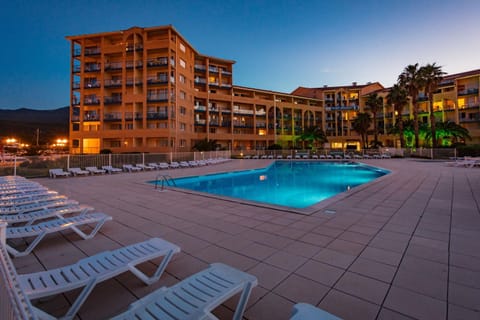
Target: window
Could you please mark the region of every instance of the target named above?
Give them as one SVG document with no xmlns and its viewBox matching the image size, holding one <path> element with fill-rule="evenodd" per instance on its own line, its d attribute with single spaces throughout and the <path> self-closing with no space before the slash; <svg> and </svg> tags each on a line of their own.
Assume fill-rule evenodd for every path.
<svg viewBox="0 0 480 320">
<path fill-rule="evenodd" d="M 179 61 L 180 65 L 182 68 L 186 68 L 186 62 L 182 59 L 180 57 Z"/>
<path fill-rule="evenodd" d="M 157 128 L 163 129 L 168 128 L 168 123 L 166 122 L 160 122 L 157 124 Z"/>
<path fill-rule="evenodd" d="M 159 146 L 162 147 L 167 147 L 169 146 L 168 139 L 159 139 Z"/>
<path fill-rule="evenodd" d="M 128 130 L 133 130 L 133 123 L 126 123 L 125 125 L 125 129 Z"/>
<path fill-rule="evenodd" d="M 186 115 L 186 108 L 182 106 L 180 108 L 180 114 L 182 115 Z"/>
<path fill-rule="evenodd" d="M 184 44 L 182 42 L 181 44 L 180 42 L 179 47 L 182 52 L 186 52 L 186 49 Z"/>
<path fill-rule="evenodd" d="M 110 147 L 115 148 L 120 148 L 121 146 L 121 141 L 119 140 L 114 140 L 110 141 Z"/>
<path fill-rule="evenodd" d="M 180 99 L 185 100 L 186 98 L 186 93 L 182 91 L 180 91 Z"/>
<path fill-rule="evenodd" d="M 180 142 L 180 147 L 182 148 L 186 147 L 186 140 L 185 139 L 181 139 Z"/>
<path fill-rule="evenodd" d="M 186 124 L 184 123 L 180 123 L 180 131 L 185 131 L 186 127 Z"/>
<path fill-rule="evenodd" d="M 72 131 L 79 131 L 80 129 L 80 127 L 79 123 L 73 123 L 72 127 Z"/>
<path fill-rule="evenodd" d="M 179 77 L 179 78 L 180 83 L 184 83 L 182 84 L 186 83 L 186 79 L 184 75 L 180 74 Z"/>
<path fill-rule="evenodd" d="M 75 148 L 79 148 L 80 144 L 79 146 L 79 141 L 78 139 L 74 139 L 73 141 L 72 139 L 72 147 Z"/>
</svg>

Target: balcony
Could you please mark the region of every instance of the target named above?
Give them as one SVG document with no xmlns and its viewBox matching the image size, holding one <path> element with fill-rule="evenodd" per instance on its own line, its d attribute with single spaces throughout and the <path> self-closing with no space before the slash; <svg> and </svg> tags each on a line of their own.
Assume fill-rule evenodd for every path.
<svg viewBox="0 0 480 320">
<path fill-rule="evenodd" d="M 123 66 L 124 65 L 120 62 L 111 62 L 113 63 L 109 63 L 105 64 L 105 71 L 121 70 Z"/>
<path fill-rule="evenodd" d="M 88 112 L 84 114 L 84 118 L 83 121 L 99 121 L 100 119 L 99 115 L 96 113 L 90 113 Z"/>
<path fill-rule="evenodd" d="M 88 72 L 97 72 L 101 71 L 101 65 L 99 64 L 95 64 L 97 65 L 85 65 L 85 70 L 83 71 Z"/>
<path fill-rule="evenodd" d="M 101 53 L 101 51 L 99 47 L 93 47 L 91 48 L 85 48 L 84 53 L 85 56 L 87 56 L 100 55 Z"/>
<path fill-rule="evenodd" d="M 210 66 L 208 67 L 209 73 L 218 73 L 219 71 L 218 67 Z"/>
<path fill-rule="evenodd" d="M 151 77 L 147 78 L 147 83 L 150 84 L 168 84 L 168 77 L 166 76 L 163 76 L 159 77 Z"/>
<path fill-rule="evenodd" d="M 256 128 L 266 128 L 266 123 L 256 123 Z"/>
<path fill-rule="evenodd" d="M 104 120 L 105 122 L 116 121 L 121 121 L 122 119 L 122 114 L 119 112 L 115 112 L 111 113 L 105 113 L 104 116 Z"/>
<path fill-rule="evenodd" d="M 221 86 L 223 88 L 230 88 L 233 86 L 230 84 L 226 83 L 222 83 Z"/>
<path fill-rule="evenodd" d="M 479 89 L 477 88 L 472 88 L 468 89 L 461 91 L 458 92 L 458 96 L 474 95 L 478 95 L 479 91 Z"/>
<path fill-rule="evenodd" d="M 152 59 L 147 60 L 147 66 L 148 68 L 161 67 L 167 67 L 168 65 L 168 58 L 166 57 L 162 57 L 158 58 Z"/>
<path fill-rule="evenodd" d="M 126 86 L 133 86 L 133 85 L 137 86 L 141 86 L 142 84 L 142 80 L 138 79 L 137 79 L 130 78 L 126 79 Z"/>
<path fill-rule="evenodd" d="M 143 45 L 139 44 L 137 45 L 129 45 L 126 47 L 126 51 L 128 52 L 137 51 L 142 51 L 143 49 Z"/>
<path fill-rule="evenodd" d="M 164 102 L 168 101 L 168 95 L 166 94 L 151 94 L 147 95 L 147 101 L 150 102 Z"/>
<path fill-rule="evenodd" d="M 196 125 L 205 126 L 206 124 L 206 120 L 204 119 L 197 119 L 199 120 L 195 120 L 194 124 Z"/>
<path fill-rule="evenodd" d="M 73 66 L 73 71 L 74 73 L 78 73 L 81 72 L 81 67 L 80 65 L 77 65 Z"/>
<path fill-rule="evenodd" d="M 125 65 L 127 69 L 133 69 L 134 67 L 137 68 L 142 68 L 143 66 L 143 62 L 141 61 L 127 61 Z"/>
<path fill-rule="evenodd" d="M 88 82 L 90 83 L 85 83 L 84 86 L 85 89 L 100 88 L 100 83 L 98 82 Z"/>
<path fill-rule="evenodd" d="M 81 48 L 76 48 L 73 53 L 73 56 L 76 57 L 81 56 Z"/>
<path fill-rule="evenodd" d="M 202 84 L 202 85 L 206 84 L 206 80 L 205 78 L 201 78 L 197 77 L 196 79 L 195 77 L 194 83 L 197 84 Z"/>
<path fill-rule="evenodd" d="M 100 100 L 97 98 L 85 98 L 84 103 L 84 105 L 98 105 L 100 104 Z"/>
<path fill-rule="evenodd" d="M 72 84 L 72 88 L 73 90 L 80 89 L 80 82 L 75 82 Z"/>
<path fill-rule="evenodd" d="M 195 64 L 194 66 L 194 70 L 197 72 L 202 72 L 202 73 L 206 72 L 206 66 L 204 65 Z"/>
<path fill-rule="evenodd" d="M 222 75 L 231 76 L 232 74 L 232 72 L 225 70 L 222 69 L 221 73 Z"/>
<path fill-rule="evenodd" d="M 168 112 L 147 112 L 147 120 L 164 120 L 168 119 Z"/>
<path fill-rule="evenodd" d="M 108 88 L 115 87 L 121 87 L 122 85 L 122 81 L 118 79 L 114 80 L 112 79 L 108 79 L 104 81 L 104 87 Z"/>
<path fill-rule="evenodd" d="M 143 114 L 140 112 L 136 112 L 135 115 L 135 120 L 143 120 Z"/>
<path fill-rule="evenodd" d="M 104 104 L 121 104 L 122 102 L 122 97 L 120 96 L 107 96 L 105 97 L 104 98 Z"/>
<path fill-rule="evenodd" d="M 195 111 L 201 111 L 205 112 L 206 110 L 206 106 L 202 105 L 195 105 L 194 108 Z"/>
</svg>

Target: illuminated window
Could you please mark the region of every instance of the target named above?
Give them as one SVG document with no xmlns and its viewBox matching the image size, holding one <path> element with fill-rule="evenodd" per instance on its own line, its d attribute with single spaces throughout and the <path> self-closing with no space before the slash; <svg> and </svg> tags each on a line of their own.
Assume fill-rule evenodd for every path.
<svg viewBox="0 0 480 320">
<path fill-rule="evenodd" d="M 99 153 L 100 149 L 100 139 L 96 138 L 90 138 L 86 139 L 83 139 L 83 152 L 86 153 Z"/>
</svg>

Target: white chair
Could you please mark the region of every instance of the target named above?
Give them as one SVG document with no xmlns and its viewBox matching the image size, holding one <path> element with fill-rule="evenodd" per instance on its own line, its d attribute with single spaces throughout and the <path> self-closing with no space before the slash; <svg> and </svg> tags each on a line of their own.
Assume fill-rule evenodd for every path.
<svg viewBox="0 0 480 320">
<path fill-rule="evenodd" d="M 160 162 L 159 165 L 159 169 L 169 169 L 170 167 L 170 166 L 168 163 L 164 162 Z"/>
<path fill-rule="evenodd" d="M 60 198 L 62 199 L 57 199 L 49 201 L 45 201 L 14 206 L 0 207 L 0 214 L 18 214 L 46 209 L 64 206 L 69 205 L 78 205 L 78 202 L 73 200 L 69 200 L 66 198 Z"/>
<path fill-rule="evenodd" d="M 0 201 L 0 208 L 4 208 L 9 207 L 13 208 L 26 205 L 51 201 L 66 199 L 66 197 L 62 195 L 59 195 L 55 193 L 54 193 L 50 195 L 43 195 L 30 197 L 28 198 L 16 199 Z"/>
<path fill-rule="evenodd" d="M 179 164 L 181 168 L 186 168 L 190 167 L 189 163 L 185 161 L 181 161 Z"/>
<path fill-rule="evenodd" d="M 83 259 L 72 265 L 34 273 L 18 275 L 20 286 L 30 300 L 54 295 L 80 288 L 82 288 L 82 290 L 68 311 L 61 319 L 72 319 L 78 311 L 91 292 L 97 284 L 109 279 L 113 278 L 125 272 L 130 271 L 137 277 L 146 284 L 149 285 L 159 280 L 169 262 L 174 254 L 180 252 L 180 248 L 174 244 L 158 238 L 153 238 L 149 240 L 110 251 L 106 251 Z M 160 257 L 164 257 L 162 261 L 152 276 L 148 276 L 136 266 L 140 264 Z"/>
<path fill-rule="evenodd" d="M 62 169 L 49 169 L 49 174 L 50 178 L 51 178 L 62 177 L 60 176 L 66 177 L 70 176 L 70 173 L 65 171 Z"/>
<path fill-rule="evenodd" d="M 127 172 L 134 172 L 141 171 L 142 169 L 142 168 L 134 166 L 130 164 L 124 164 L 123 166 L 123 170 Z"/>
<path fill-rule="evenodd" d="M 145 171 L 150 170 L 154 170 L 155 168 L 155 167 L 147 165 L 141 164 L 136 164 L 136 167 L 141 168 L 141 170 Z"/>
<path fill-rule="evenodd" d="M 172 161 L 169 166 L 171 167 L 169 168 L 180 168 L 180 164 L 178 162 Z"/>
<path fill-rule="evenodd" d="M 98 169 L 98 168 L 94 166 L 89 166 L 91 167 L 87 167 L 84 169 L 92 174 L 105 174 L 107 171 L 104 169 Z"/>
<path fill-rule="evenodd" d="M 106 171 L 108 174 L 109 172 L 109 174 L 122 172 L 122 169 L 113 167 L 110 165 L 106 165 L 108 166 L 102 166 L 102 169 Z"/>
<path fill-rule="evenodd" d="M 27 248 L 22 251 L 20 251 L 7 244 L 7 249 L 9 253 L 16 257 L 28 255 L 46 235 L 51 233 L 68 230 L 72 230 L 84 239 L 88 239 L 93 238 L 106 221 L 112 220 L 112 217 L 102 213 L 92 213 L 90 214 L 78 215 L 71 217 L 55 219 L 33 225 L 14 227 L 7 227 L 6 234 L 7 239 L 13 239 L 31 237 L 35 237 L 35 239 L 29 244 Z M 96 224 L 92 231 L 87 234 L 82 231 L 77 227 L 88 224 Z"/>
<path fill-rule="evenodd" d="M 149 166 L 155 169 L 156 170 L 160 169 L 160 168 L 159 164 L 155 163 L 148 163 L 148 167 Z"/>
<path fill-rule="evenodd" d="M 89 212 L 94 210 L 92 207 L 75 204 L 76 205 L 67 205 L 59 207 L 53 208 L 44 208 L 39 210 L 16 214 L 0 214 L 0 220 L 7 222 L 10 226 L 14 224 L 23 223 L 28 226 L 39 220 L 55 217 L 62 218 L 70 214 L 85 214 Z"/>
<path fill-rule="evenodd" d="M 74 168 L 69 168 L 68 171 L 75 176 L 84 175 L 89 175 L 90 173 L 89 171 L 85 170 L 83 170 L 77 167 L 72 167 Z"/>
<path fill-rule="evenodd" d="M 4 192 L 0 193 L 0 202 L 4 202 L 21 201 L 27 199 L 36 199 L 44 197 L 54 196 L 58 195 L 58 193 L 54 191 L 50 191 L 47 189 L 45 190 L 41 190 L 28 192 L 14 193 L 10 192 L 5 194 Z"/>
<path fill-rule="evenodd" d="M 242 292 L 233 317 L 234 320 L 241 320 L 252 289 L 258 283 L 256 277 L 224 264 L 218 263 L 213 263 L 206 269 L 185 279 L 173 286 L 160 288 L 141 299 L 131 304 L 128 310 L 111 319 L 117 320 L 122 319 L 128 320 L 131 319 L 157 319 L 168 320 L 179 319 L 186 320 L 209 319 L 217 319 L 211 312 L 218 306 L 236 294 Z"/>
<path fill-rule="evenodd" d="M 299 303 L 294 306 L 290 320 L 343 320 L 323 310 L 306 303 Z"/>
</svg>

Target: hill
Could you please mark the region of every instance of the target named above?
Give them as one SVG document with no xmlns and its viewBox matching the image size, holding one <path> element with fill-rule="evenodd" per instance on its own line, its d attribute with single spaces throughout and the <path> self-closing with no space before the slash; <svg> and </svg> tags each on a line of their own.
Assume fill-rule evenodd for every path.
<svg viewBox="0 0 480 320">
<path fill-rule="evenodd" d="M 39 133 L 39 144 L 42 145 L 48 143 L 52 143 L 57 137 L 67 137 L 69 128 L 69 107 L 49 110 L 36 110 L 24 108 L 15 110 L 0 110 L 0 138 L 13 137 L 18 138 L 23 143 L 27 143 L 32 145 L 36 145 L 37 129 Z"/>
</svg>

